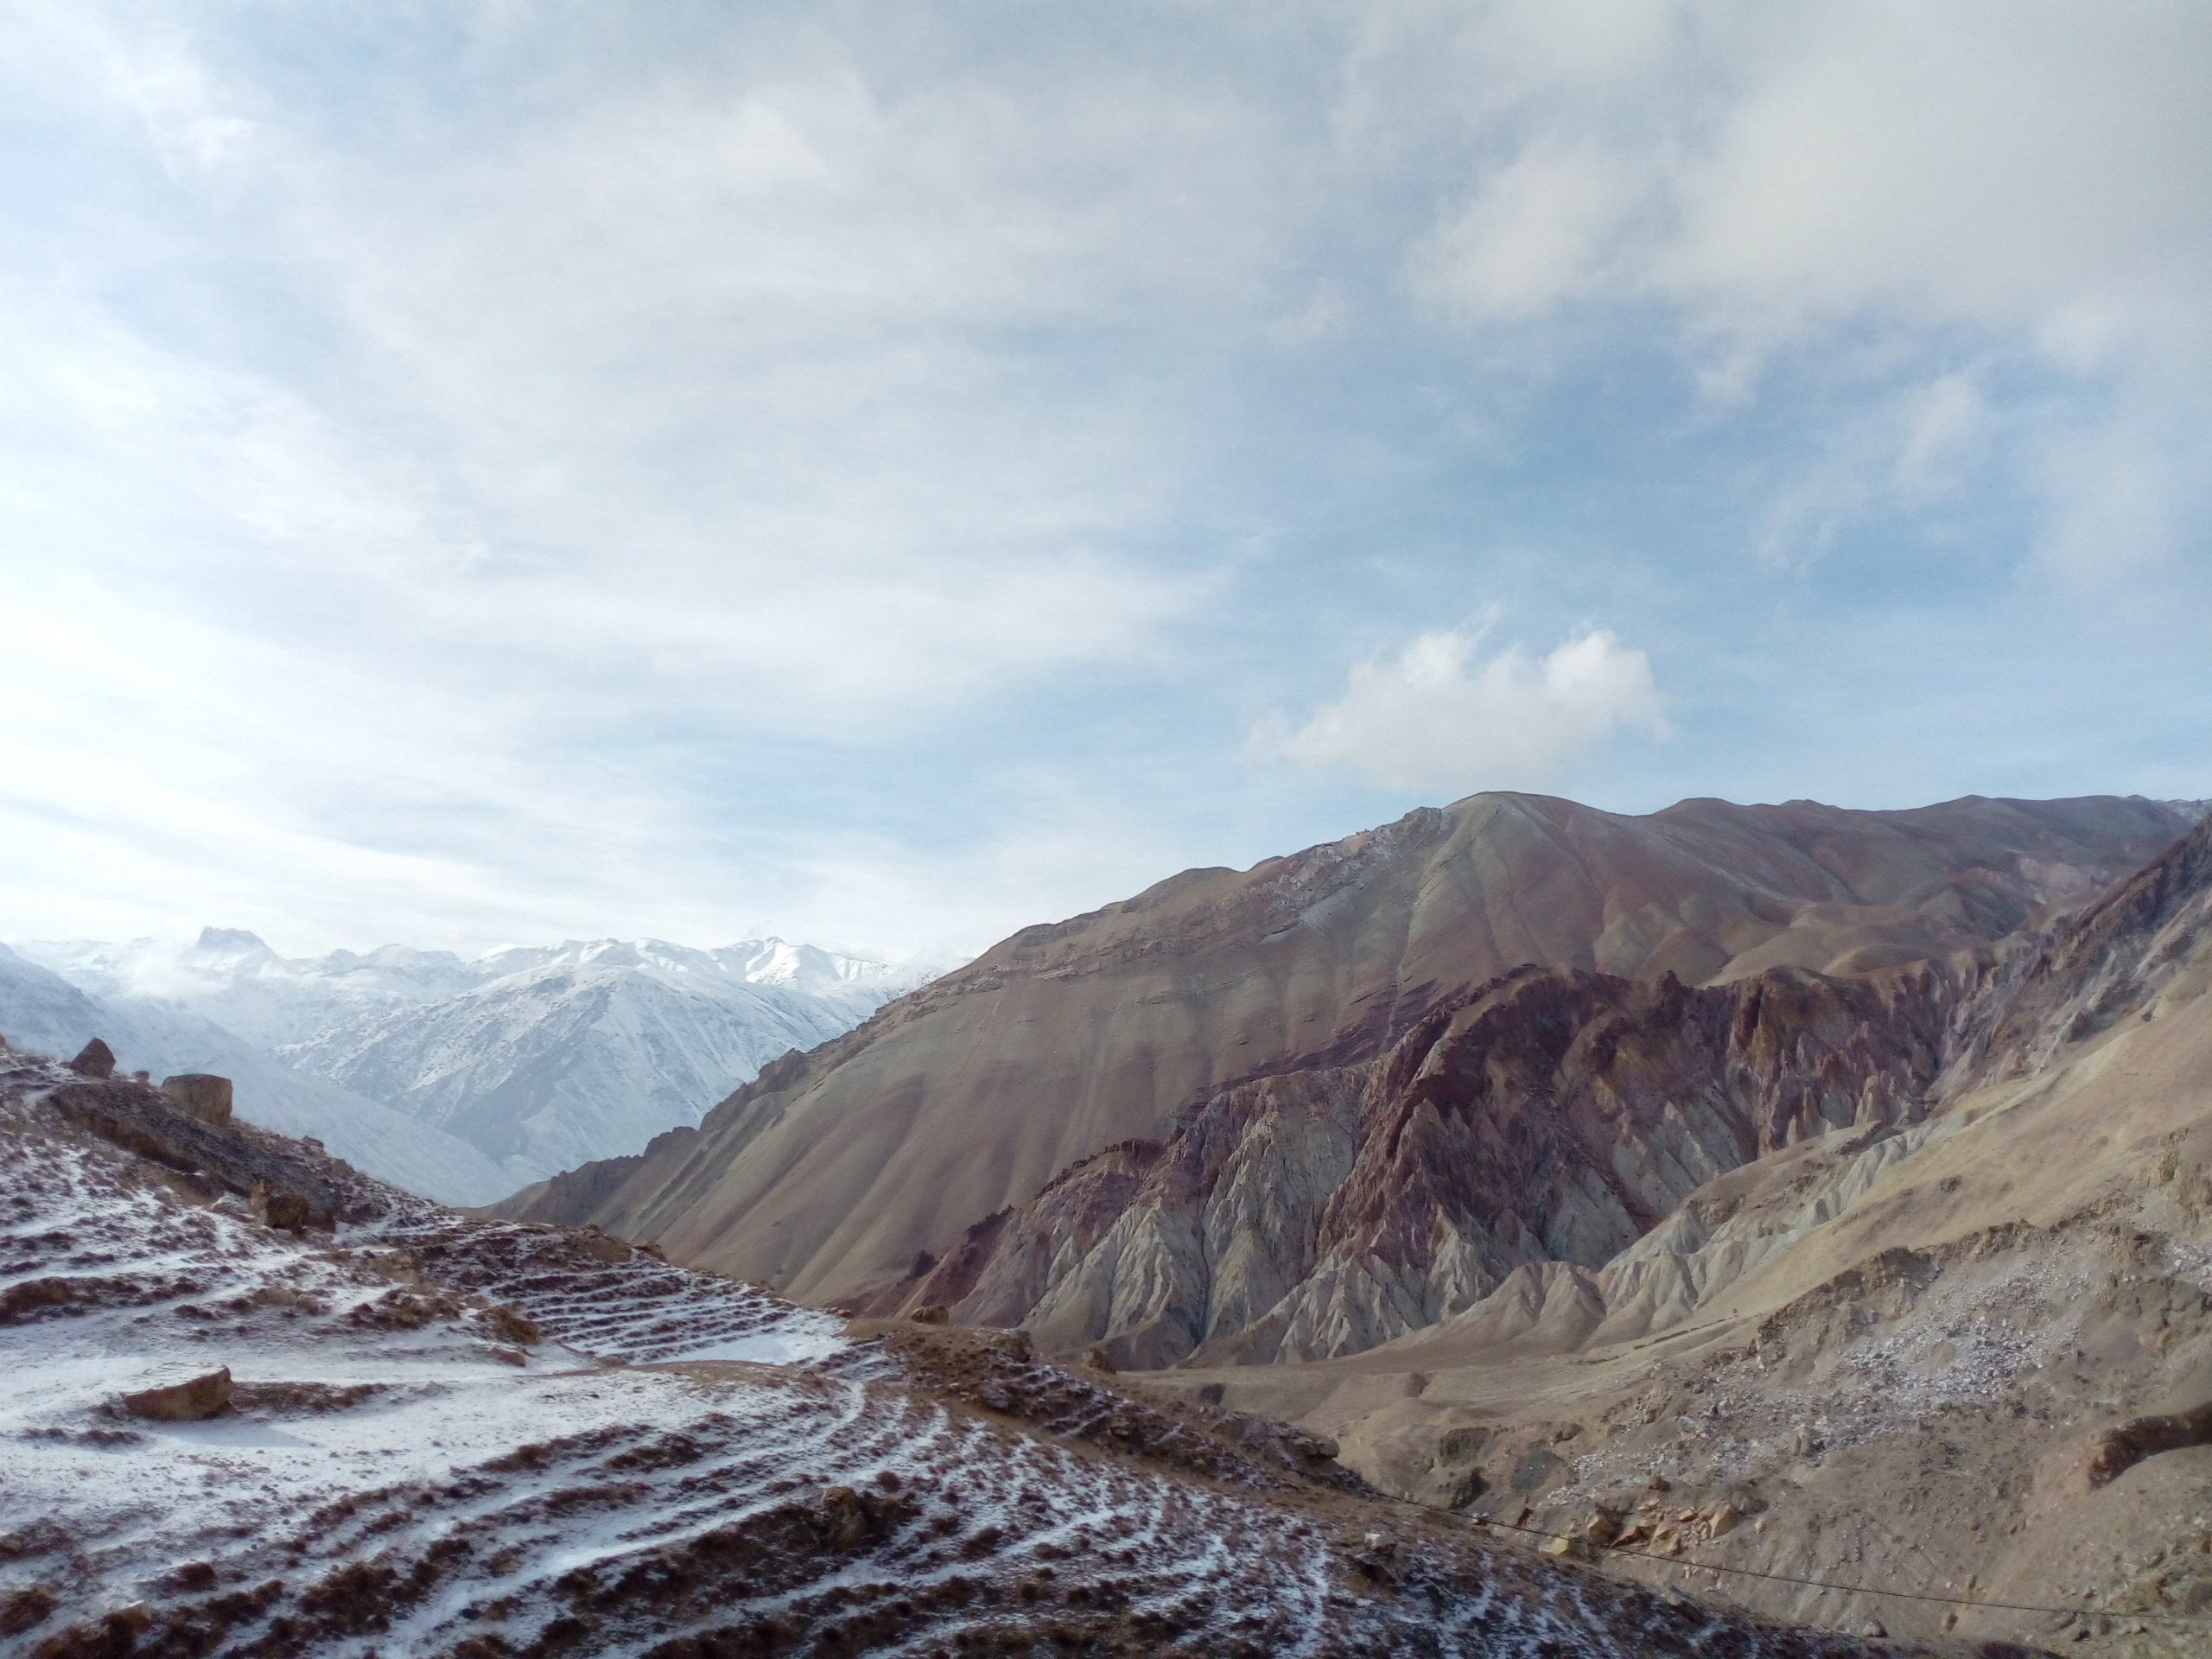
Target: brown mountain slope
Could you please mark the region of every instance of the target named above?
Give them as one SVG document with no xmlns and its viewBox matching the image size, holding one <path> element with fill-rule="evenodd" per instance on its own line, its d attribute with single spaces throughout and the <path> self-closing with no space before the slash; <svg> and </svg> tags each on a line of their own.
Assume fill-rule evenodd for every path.
<svg viewBox="0 0 2212 1659">
<path fill-rule="evenodd" d="M 1431 1012 L 1523 963 L 1706 984 L 1785 965 L 1849 975 L 1945 954 L 2004 935 L 2045 906 L 2085 897 L 2170 841 L 2183 820 L 2158 803 L 2105 797 L 2045 804 L 1968 799 L 1901 813 L 1855 812 L 1803 802 L 1758 808 L 1693 800 L 1643 818 L 1612 815 L 1544 798 L 1490 794 L 1241 872 L 1191 871 L 1102 912 L 1018 933 L 969 967 L 893 1005 L 847 1038 L 773 1066 L 692 1130 L 662 1136 L 642 1157 L 579 1171 L 510 1199 L 505 1213 L 602 1225 L 629 1236 L 658 1239 L 676 1257 L 771 1281 L 809 1299 L 852 1297 L 898 1280 L 922 1250 L 943 1252 L 977 1218 L 1030 1198 L 1062 1169 L 1118 1141 L 1167 1132 L 1178 1117 L 1236 1081 L 1373 1058 Z"/>
<path fill-rule="evenodd" d="M 1700 1186 L 1665 1221 L 1599 1267 L 1529 1263 L 1475 1306 L 1396 1342 L 1334 1361 L 1163 1372 L 1152 1383 L 1286 1416 L 1339 1439 L 1348 1461 L 1387 1489 L 1445 1506 L 1575 1532 L 1592 1522 L 1659 1555 L 1783 1577 L 1731 1580 L 1731 1592 L 1770 1614 L 2029 1639 L 2118 1659 L 2173 1659 L 2205 1653 L 2212 1633 L 2212 823 L 2203 824 L 2089 907 L 2018 942 L 1942 1024 L 1948 1059 L 1917 1124 L 1842 1128 L 1770 1154 Z M 2042 1613 L 1812 1590 L 1804 1578 L 2069 1610 Z M 1610 1557 L 1618 1570 L 1675 1582 L 1680 1571 Z"/>
</svg>

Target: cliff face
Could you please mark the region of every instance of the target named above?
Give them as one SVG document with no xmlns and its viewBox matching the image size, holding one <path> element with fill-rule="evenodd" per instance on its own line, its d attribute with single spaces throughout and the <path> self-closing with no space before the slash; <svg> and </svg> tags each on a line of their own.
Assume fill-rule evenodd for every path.
<svg viewBox="0 0 2212 1659">
<path fill-rule="evenodd" d="M 1183 1360 L 1316 1358 L 1352 1352 L 1434 1323 L 1479 1302 L 1524 1263 L 1604 1264 L 1715 1176 L 1829 1128 L 1913 1122 L 1942 1067 L 1949 1014 L 1975 981 L 1972 969 L 1915 968 L 1852 982 L 1781 969 L 1719 987 L 1690 988 L 1668 975 L 1655 984 L 1570 969 L 1522 969 L 1427 1017 L 1376 1061 L 1262 1079 L 1217 1094 L 1166 1140 L 1127 1141 L 1065 1172 L 1033 1201 L 979 1223 L 943 1262 L 927 1261 L 875 1304 L 889 1309 L 941 1303 L 964 1321 L 1027 1325 L 1043 1343 L 1066 1349 L 1103 1340 L 1117 1363 L 1154 1366 Z"/>
<path fill-rule="evenodd" d="M 2079 902 L 2169 842 L 2183 820 L 2158 803 L 2106 798 L 2051 804 L 1969 800 L 1898 814 L 1693 801 L 1643 818 L 1615 816 L 1540 797 L 1482 796 L 1243 872 L 1193 870 L 1096 913 L 1017 934 L 964 969 L 890 1006 L 855 1033 L 768 1070 L 691 1131 L 662 1136 L 632 1169 L 586 1173 L 517 1197 L 504 1211 L 658 1240 L 674 1257 L 760 1279 L 812 1300 L 867 1298 L 908 1274 L 917 1255 L 973 1256 L 977 1219 L 1030 1204 L 1071 1167 L 1135 1140 L 1165 1147 L 1197 1118 L 1244 1113 L 1263 1126 L 1235 1172 L 1270 1230 L 1252 1235 L 1250 1299 L 1307 1268 L 1346 1281 L 1342 1295 L 1317 1290 L 1294 1340 L 1323 1346 L 1388 1330 L 1447 1292 L 1399 1277 L 1401 1258 L 1464 1262 L 1454 1287 L 1471 1286 L 1549 1232 L 1584 1255 L 1649 1219 L 1654 1198 L 1591 1144 L 1561 1168 L 1595 1185 L 1548 1221 L 1473 1206 L 1458 1235 L 1413 1244 L 1376 1215 L 1376 1249 L 1301 1263 L 1288 1240 L 1324 1235 L 1304 1206 L 1489 1153 L 1493 1135 L 1550 1168 L 1554 1141 L 1491 1122 L 1510 1106 L 1430 1127 L 1410 1083 L 1402 1090 L 1408 1122 L 1383 1143 L 1414 1163 L 1378 1171 L 1365 1127 L 1383 1108 L 1364 1071 L 1440 1014 L 1459 1018 L 1475 991 L 1525 965 L 1708 988 L 1788 969 L 1854 977 L 1983 945 L 2052 905 Z M 1652 1156 L 1721 1167 L 1754 1107 L 1734 1097 L 1709 1123 L 1652 1128 Z M 1109 1163 L 1062 1202 L 1093 1217 L 1108 1215 Z M 1140 1150 L 1124 1149 L 1121 1180 L 1154 1179 Z M 1605 1086 L 1636 1095 L 1627 1061 Z M 1096 1245 L 1080 1218 L 1063 1243 Z"/>
</svg>

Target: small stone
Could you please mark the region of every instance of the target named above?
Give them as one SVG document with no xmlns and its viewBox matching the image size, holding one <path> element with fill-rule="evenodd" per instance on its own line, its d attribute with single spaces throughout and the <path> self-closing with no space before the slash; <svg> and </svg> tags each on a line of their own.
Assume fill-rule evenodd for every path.
<svg viewBox="0 0 2212 1659">
<path fill-rule="evenodd" d="M 1884 1625 L 1878 1620 L 1868 1620 L 1861 1628 L 1859 1633 L 1864 1639 L 1886 1639 L 1887 1633 Z"/>
<path fill-rule="evenodd" d="M 858 1493 L 848 1486 L 830 1486 L 822 1492 L 819 1503 L 832 1537 L 838 1546 L 849 1548 L 861 1542 L 871 1530 L 871 1517 Z"/>
<path fill-rule="evenodd" d="M 227 1366 L 213 1371 L 157 1383 L 122 1395 L 124 1404 L 134 1415 L 164 1421 L 197 1421 L 218 1414 L 229 1406 L 232 1390 L 232 1375 Z"/>
<path fill-rule="evenodd" d="M 116 1065 L 115 1055 L 104 1040 L 95 1037 L 90 1040 L 70 1063 L 70 1069 L 89 1077 L 105 1079 L 112 1077 Z"/>
<path fill-rule="evenodd" d="M 232 1115 L 232 1084 L 229 1078 L 211 1074 L 190 1073 L 166 1077 L 160 1088 L 180 1109 L 212 1125 L 227 1124 Z"/>
</svg>

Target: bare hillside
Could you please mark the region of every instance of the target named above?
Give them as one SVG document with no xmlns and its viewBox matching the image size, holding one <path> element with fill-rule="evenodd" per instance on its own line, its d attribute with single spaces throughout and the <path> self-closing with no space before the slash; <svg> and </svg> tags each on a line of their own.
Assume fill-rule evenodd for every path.
<svg viewBox="0 0 2212 1659">
<path fill-rule="evenodd" d="M 1239 1082 L 1374 1059 L 1428 1015 L 1524 964 L 1702 985 L 1791 967 L 1847 976 L 1945 956 L 1999 938 L 2050 906 L 2081 902 L 2170 842 L 2186 820 L 2166 804 L 2111 798 L 2038 803 L 1967 799 L 1907 812 L 1854 812 L 1805 803 L 1749 807 L 1694 800 L 1645 817 L 1620 817 L 1545 798 L 1488 794 L 1244 871 L 1191 871 L 1102 912 L 1017 934 L 969 966 L 894 1004 L 852 1034 L 772 1067 L 691 1130 L 663 1136 L 640 1158 L 588 1166 L 516 1196 L 503 1213 L 600 1225 L 817 1300 L 873 1294 L 957 1245 L 969 1224 L 1033 1198 L 1077 1161 L 1135 1137 L 1163 1138 L 1216 1093 Z"/>
</svg>

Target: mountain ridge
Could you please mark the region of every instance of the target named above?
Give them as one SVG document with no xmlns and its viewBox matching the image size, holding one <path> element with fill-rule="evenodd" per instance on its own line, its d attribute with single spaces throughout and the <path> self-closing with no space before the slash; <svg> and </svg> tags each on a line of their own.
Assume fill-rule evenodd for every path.
<svg viewBox="0 0 2212 1659">
<path fill-rule="evenodd" d="M 2083 901 L 2172 839 L 2184 822 L 2171 808 L 2140 798 L 2096 797 L 2039 804 L 1972 798 L 1897 812 L 1860 812 L 1804 802 L 1757 808 L 1695 799 L 1637 818 L 1537 796 L 1480 795 L 1241 871 L 1185 871 L 1114 906 L 1024 930 L 844 1036 L 756 1078 L 690 1128 L 659 1136 L 635 1165 L 569 1173 L 507 1200 L 502 1212 L 597 1224 L 818 1300 L 868 1297 L 906 1275 L 918 1250 L 942 1255 L 976 1220 L 1028 1199 L 1076 1161 L 1129 1138 L 1159 1138 L 1219 1089 L 1269 1075 L 1370 1058 L 1439 1003 L 1527 963 L 1699 984 L 1786 967 L 1851 977 L 1980 946 L 2053 909 Z"/>
<path fill-rule="evenodd" d="M 474 958 L 397 944 L 305 958 L 283 957 L 251 931 L 209 926 L 190 943 L 53 941 L 28 943 L 22 951 L 98 998 L 111 1026 L 167 1028 L 183 1017 L 226 1033 L 212 1046 L 227 1071 L 248 1071 L 241 1106 L 279 1112 L 286 1126 L 373 1154 L 374 1146 L 336 1122 L 346 1114 L 421 1124 L 424 1147 L 469 1147 L 442 1179 L 436 1158 L 365 1166 L 436 1196 L 483 1204 L 567 1165 L 637 1149 L 669 1124 L 688 1122 L 777 1055 L 834 1036 L 930 970 L 766 937 L 703 950 L 658 940 L 570 940 L 548 946 L 503 946 Z M 159 1043 L 145 1045 L 145 1064 L 186 1070 Z M 99 1031 L 73 1029 L 49 1039 L 73 1048 Z M 0 997 L 0 1031 L 12 1014 Z"/>
</svg>

